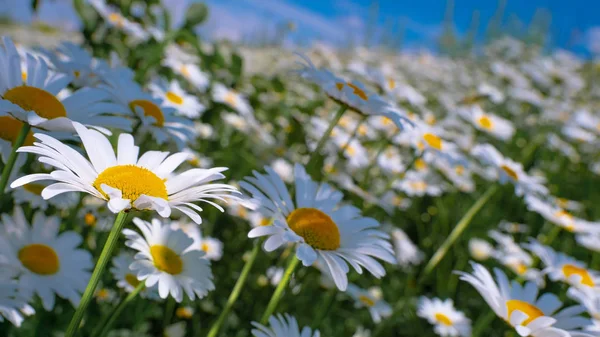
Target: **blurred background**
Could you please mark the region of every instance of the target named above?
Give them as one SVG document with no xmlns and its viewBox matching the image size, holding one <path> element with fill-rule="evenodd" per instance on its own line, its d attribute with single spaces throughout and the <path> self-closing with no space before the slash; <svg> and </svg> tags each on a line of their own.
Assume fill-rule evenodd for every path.
<svg viewBox="0 0 600 337">
<path fill-rule="evenodd" d="M 210 11 L 204 24 L 198 28 L 199 35 L 206 39 L 227 39 L 237 43 L 262 46 L 274 45 L 295 46 L 311 45 L 318 42 L 344 48 L 353 48 L 359 46 L 379 47 L 407 52 L 425 51 L 457 54 L 470 52 L 499 34 L 510 34 L 520 39 L 549 48 L 564 48 L 586 58 L 600 55 L 600 1 L 590 0 L 427 0 L 413 1 L 391 0 L 322 0 L 318 1 L 294 0 L 203 0 Z M 70 0 L 0 0 L 0 30 L 5 33 L 19 24 L 33 24 L 38 29 L 49 32 L 56 28 L 63 32 L 76 32 L 80 23 Z M 174 17 L 173 26 L 182 23 L 189 0 L 162 0 Z"/>
</svg>

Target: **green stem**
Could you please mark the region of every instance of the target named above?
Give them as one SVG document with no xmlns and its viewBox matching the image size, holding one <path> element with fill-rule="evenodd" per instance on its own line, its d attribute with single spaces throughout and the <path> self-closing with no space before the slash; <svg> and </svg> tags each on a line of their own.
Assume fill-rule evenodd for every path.
<svg viewBox="0 0 600 337">
<path fill-rule="evenodd" d="M 260 249 L 260 243 L 256 242 L 250 256 L 246 262 L 237 281 L 236 282 L 232 291 L 227 301 L 225 308 L 221 312 L 218 318 L 212 326 L 207 336 L 208 337 L 216 337 L 221 329 L 233 306 L 237 300 L 243 288 Z"/>
<path fill-rule="evenodd" d="M 458 223 L 444 242 L 438 249 L 429 261 L 425 268 L 420 280 L 423 281 L 444 257 L 449 249 L 469 225 L 474 217 L 481 209 L 498 189 L 498 185 L 494 184 L 488 188 L 486 192 L 475 202 Z"/>
<path fill-rule="evenodd" d="M 286 288 L 290 280 L 293 273 L 300 261 L 300 260 L 293 256 L 290 261 L 286 269 L 282 279 L 275 290 L 261 319 L 260 323 L 264 325 L 266 324 L 269 318 L 275 310 L 283 294 L 284 289 Z"/>
<path fill-rule="evenodd" d="M 89 282 L 82 297 L 78 307 L 73 316 L 65 334 L 65 337 L 73 337 L 76 333 L 85 312 L 90 302 L 101 277 L 116 246 L 120 235 L 128 215 L 126 211 L 120 211 L 117 215 L 114 223 L 107 240 L 98 259 L 98 261 L 94 269 Z"/>
<path fill-rule="evenodd" d="M 166 308 L 164 313 L 163 324 L 162 322 L 163 329 L 166 329 L 169 324 L 170 324 L 173 314 L 175 310 L 175 303 L 176 305 L 174 298 L 170 297 L 169 297 L 167 301 Z"/>
<path fill-rule="evenodd" d="M 477 322 L 474 326 L 472 332 L 472 337 L 476 337 L 480 335 L 485 329 L 485 328 L 490 326 L 488 325 L 493 321 L 496 316 L 496 314 L 491 310 L 488 311 L 488 312 L 483 315 L 482 315 L 478 318 Z"/>
<path fill-rule="evenodd" d="M 343 115 L 347 109 L 347 105 L 341 105 L 336 114 L 325 132 L 322 136 L 317 145 L 315 149 L 311 155 L 309 160 L 306 166 L 308 171 L 316 161 L 320 156 L 321 151 L 324 146 L 326 142 L 329 138 L 332 130 L 336 126 Z"/>
<path fill-rule="evenodd" d="M 551 231 L 549 232 L 544 241 L 544 245 L 549 246 L 551 246 L 552 243 L 556 238 L 561 231 L 562 229 L 560 226 L 554 225 Z"/>
<path fill-rule="evenodd" d="M 16 161 L 18 155 L 17 151 L 24 143 L 29 132 L 32 127 L 28 124 L 24 123 L 13 145 L 11 153 L 8 159 L 3 168 L 2 173 L 0 180 L 0 202 L 2 202 L 11 172 Z"/>
<path fill-rule="evenodd" d="M 97 332 L 91 336 L 95 337 L 97 336 L 102 337 L 107 336 L 111 328 L 116 320 L 120 315 L 126 306 L 145 288 L 145 282 L 140 282 L 138 286 L 130 293 L 127 296 L 124 300 L 119 303 L 119 304 L 110 316 L 108 316 L 108 320 L 104 322 L 100 325 L 101 330 L 99 334 Z"/>
<path fill-rule="evenodd" d="M 317 314 L 315 320 L 311 325 L 313 329 L 318 329 L 323 320 L 328 314 L 332 307 L 337 293 L 337 288 L 333 288 L 328 291 L 326 296 L 322 303 L 321 308 Z"/>
</svg>

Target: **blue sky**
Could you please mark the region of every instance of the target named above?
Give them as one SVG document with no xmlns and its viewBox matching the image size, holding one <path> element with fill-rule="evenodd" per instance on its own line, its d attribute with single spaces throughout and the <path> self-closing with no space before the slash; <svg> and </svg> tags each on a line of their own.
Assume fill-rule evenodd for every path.
<svg viewBox="0 0 600 337">
<path fill-rule="evenodd" d="M 296 41 L 312 41 L 317 39 L 333 43 L 347 42 L 350 36 L 354 39 L 362 41 L 369 21 L 369 9 L 372 0 L 206 0 L 210 7 L 212 14 L 208 24 L 201 30 L 204 35 L 234 39 L 253 38 L 265 32 L 273 33 L 277 26 L 293 20 L 298 30 L 288 39 Z M 545 8 L 551 16 L 551 34 L 554 45 L 584 53 L 590 45 L 600 44 L 600 0 L 507 0 L 504 21 L 515 18 L 527 27 L 538 8 Z M 379 0 L 379 26 L 382 30 L 387 22 L 402 23 L 406 29 L 406 46 L 416 49 L 432 47 L 440 33 L 446 9 L 446 0 Z M 455 30 L 460 34 L 468 30 L 474 10 L 478 10 L 480 15 L 479 38 L 483 36 L 487 23 L 497 10 L 498 0 L 455 0 L 454 19 Z M 77 27 L 76 17 L 70 7 L 70 0 L 43 0 L 40 19 L 70 27 Z M 0 0 L 0 13 L 4 12 L 21 21 L 27 21 L 31 18 L 25 4 L 30 1 L 18 0 Z M 183 13 L 187 0 L 165 0 L 169 7 L 178 13 Z"/>
</svg>

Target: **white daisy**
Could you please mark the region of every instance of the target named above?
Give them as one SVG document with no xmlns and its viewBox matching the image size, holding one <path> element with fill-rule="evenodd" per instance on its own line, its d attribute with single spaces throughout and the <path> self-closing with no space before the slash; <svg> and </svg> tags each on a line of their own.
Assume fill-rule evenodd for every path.
<svg viewBox="0 0 600 337">
<path fill-rule="evenodd" d="M 265 167 L 266 175 L 254 172 L 254 177 L 247 177 L 247 181 L 239 184 L 261 203 L 258 210 L 266 216 L 274 219 L 273 225 L 257 227 L 250 231 L 248 237 L 269 236 L 264 245 L 265 250 L 272 251 L 288 243 L 295 243 L 297 247 L 296 256 L 302 261 L 304 266 L 310 266 L 317 262 L 332 278 L 340 290 L 346 290 L 348 281 L 349 263 L 357 272 L 362 273 L 362 266 L 377 278 L 385 275 L 384 267 L 375 258 L 381 259 L 389 263 L 395 263 L 392 246 L 387 240 L 389 236 L 378 229 L 379 224 L 375 219 L 362 217 L 359 210 L 353 206 L 340 204 L 344 195 L 325 183 L 319 184 L 311 180 L 303 166 L 295 164 L 295 202 L 293 201 L 282 179 L 269 167 Z"/>
<path fill-rule="evenodd" d="M 529 210 L 537 213 L 550 222 L 570 232 L 577 233 L 583 233 L 598 232 L 598 224 L 587 221 L 574 216 L 574 215 L 555 204 L 545 201 L 532 195 L 527 195 L 525 198 L 525 202 Z"/>
<path fill-rule="evenodd" d="M 543 179 L 529 175 L 524 170 L 522 164 L 505 157 L 493 146 L 489 144 L 478 144 L 473 149 L 471 153 L 476 157 L 480 159 L 483 163 L 495 168 L 498 176 L 498 180 L 502 185 L 509 181 L 513 183 L 515 187 L 515 193 L 520 196 L 526 193 L 548 194 L 548 190 L 543 184 Z"/>
<path fill-rule="evenodd" d="M 62 99 L 57 96 L 72 80 L 71 75 L 52 73 L 43 59 L 27 54 L 26 59 L 28 72 L 27 79 L 23 80 L 21 72 L 20 57 L 11 39 L 3 38 L 4 48 L 0 48 L 0 112 L 1 121 L 0 126 L 0 134 L 5 133 L 11 135 L 22 121 L 34 127 L 46 130 L 73 133 L 72 121 L 77 121 L 98 129 L 107 134 L 111 134 L 106 128 L 117 128 L 129 131 L 131 125 L 130 121 L 122 116 L 112 114 L 108 116 L 107 112 L 117 112 L 116 106 L 108 102 L 109 96 L 100 90 L 93 88 L 86 88 L 78 90 L 67 97 Z M 18 120 L 11 120 L 11 116 Z M 6 140 L 8 137 L 0 137 Z"/>
<path fill-rule="evenodd" d="M 6 279 L 0 279 L 0 322 L 7 320 L 17 327 L 20 327 L 23 321 L 25 316 L 31 315 L 35 313 L 34 309 L 27 304 L 27 300 L 19 290 L 19 285 L 16 280 Z"/>
<path fill-rule="evenodd" d="M 320 333 L 317 329 L 313 332 L 309 327 L 304 327 L 301 331 L 298 325 L 297 320 L 293 317 L 287 314 L 282 315 L 280 314 L 269 317 L 269 323 L 270 327 L 265 326 L 256 322 L 251 323 L 256 328 L 251 330 L 254 337 L 320 337 Z"/>
<path fill-rule="evenodd" d="M 201 70 L 197 64 L 198 61 L 196 57 L 185 52 L 174 44 L 170 44 L 166 50 L 166 55 L 162 62 L 163 65 L 171 69 L 175 73 L 183 77 L 195 87 L 199 91 L 204 92 L 208 86 L 210 81 L 209 75 Z"/>
<path fill-rule="evenodd" d="M 104 76 L 104 80 L 107 84 L 100 85 L 99 87 L 107 92 L 115 104 L 119 105 L 118 112 L 124 115 L 135 115 L 141 123 L 138 127 L 138 131 L 137 135 L 149 133 L 160 144 L 166 143 L 169 140 L 173 141 L 178 147 L 178 149 L 183 149 L 187 144 L 193 140 L 194 133 L 193 124 L 189 119 L 175 115 L 176 110 L 165 104 L 165 101 L 153 98 L 151 95 L 143 91 L 139 85 L 130 79 L 119 76 Z"/>
<path fill-rule="evenodd" d="M 2 268 L 16 270 L 21 294 L 26 298 L 31 298 L 35 293 L 40 297 L 44 308 L 49 311 L 54 308 L 55 300 L 55 295 L 69 300 L 72 305 L 76 307 L 86 287 L 90 277 L 90 271 L 93 266 L 91 253 L 77 248 L 83 240 L 76 232 L 64 232 L 59 234 L 60 219 L 56 217 L 47 217 L 40 213 L 35 213 L 31 227 L 25 217 L 21 208 L 15 207 L 13 217 L 3 214 L 0 229 L 0 252 Z"/>
<path fill-rule="evenodd" d="M 149 33 L 145 31 L 141 25 L 124 17 L 122 13 L 116 8 L 107 4 L 104 0 L 89 0 L 90 3 L 109 25 L 118 29 L 137 40 L 142 41 L 148 40 L 150 37 Z"/>
<path fill-rule="evenodd" d="M 211 182 L 224 177 L 221 173 L 227 168 L 199 169 L 191 169 L 179 174 L 172 173 L 188 156 L 184 153 L 176 153 L 169 156 L 168 152 L 149 151 L 138 158 L 139 147 L 135 146 L 133 137 L 128 134 L 120 134 L 118 144 L 118 154 L 114 152 L 108 139 L 97 131 L 88 129 L 77 123 L 73 124 L 86 150 L 89 160 L 70 147 L 47 135 L 34 134 L 42 143 L 36 143 L 32 146 L 21 147 L 18 151 L 38 154 L 41 162 L 54 166 L 56 170 L 49 174 L 33 174 L 22 177 L 12 183 L 10 187 L 15 188 L 35 181 L 44 180 L 59 181 L 42 190 L 41 197 L 48 199 L 65 192 L 75 191 L 88 193 L 98 198 L 108 201 L 108 208 L 115 213 L 131 208 L 156 210 L 162 217 L 169 217 L 172 208 L 177 209 L 191 218 L 195 223 L 202 223 L 198 214 L 202 209 L 192 202 L 199 201 L 207 202 L 223 211 L 222 207 L 207 199 L 222 199 L 237 190 L 231 186 L 224 184 L 211 184 Z"/>
<path fill-rule="evenodd" d="M 489 258 L 494 254 L 494 249 L 492 245 L 488 242 L 484 240 L 476 238 L 473 238 L 469 240 L 468 246 L 470 254 L 474 259 L 481 261 L 487 260 Z"/>
<path fill-rule="evenodd" d="M 515 129 L 511 122 L 494 114 L 486 112 L 478 105 L 474 105 L 466 109 L 460 109 L 459 112 L 463 118 L 470 122 L 478 129 L 488 133 L 497 138 L 506 141 L 511 139 L 515 132 Z"/>
<path fill-rule="evenodd" d="M 160 81 L 156 81 L 150 84 L 149 88 L 154 96 L 162 100 L 164 105 L 175 109 L 182 115 L 192 119 L 199 118 L 206 108 L 203 104 L 199 102 L 198 98 L 187 93 L 182 89 L 179 83 L 175 79 L 168 83 L 163 80 Z"/>
<path fill-rule="evenodd" d="M 455 309 L 453 302 L 451 299 L 442 300 L 438 298 L 429 299 L 425 297 L 421 297 L 418 304 L 417 315 L 422 318 L 427 319 L 430 324 L 434 325 L 434 330 L 437 335 L 442 336 L 453 336 L 469 337 L 471 334 L 471 321 L 461 312 Z"/>
<path fill-rule="evenodd" d="M 394 228 L 391 232 L 392 241 L 394 248 L 396 258 L 398 265 L 406 268 L 411 265 L 417 265 L 421 263 L 424 258 L 424 254 L 410 239 L 403 230 L 398 228 Z"/>
<path fill-rule="evenodd" d="M 101 79 L 99 75 L 109 69 L 108 64 L 103 60 L 97 59 L 91 56 L 89 52 L 71 42 L 65 41 L 58 46 L 56 51 L 50 51 L 42 50 L 43 54 L 50 59 L 52 64 L 57 72 L 65 74 L 71 75 L 73 79 L 73 83 L 76 87 L 93 86 L 97 85 Z"/>
<path fill-rule="evenodd" d="M 392 307 L 379 296 L 380 292 L 380 289 L 373 289 L 365 290 L 353 284 L 348 284 L 347 292 L 355 301 L 355 307 L 359 308 L 363 307 L 367 308 L 374 322 L 379 323 L 383 319 L 392 316 Z"/>
<path fill-rule="evenodd" d="M 193 301 L 196 297 L 203 298 L 209 291 L 214 290 L 213 278 L 210 263 L 205 257 L 203 252 L 193 248 L 194 241 L 181 230 L 172 230 L 170 226 L 164 225 L 157 219 L 153 219 L 151 223 L 134 217 L 133 222 L 143 234 L 143 236 L 132 230 L 128 229 L 123 230 L 123 234 L 127 237 L 126 246 L 138 251 L 135 257 L 135 261 L 130 267 L 140 281 L 144 281 L 147 287 L 151 287 L 157 284 L 160 297 L 164 299 L 170 294 L 177 302 L 182 302 L 184 293 Z"/>
<path fill-rule="evenodd" d="M 539 257 L 545 267 L 543 272 L 547 274 L 552 281 L 561 281 L 578 288 L 587 288 L 600 291 L 600 273 L 596 271 L 589 269 L 584 262 L 579 261 L 565 254 L 555 251 L 550 247 L 544 245 L 532 239 L 529 244 L 523 245 Z"/>
<path fill-rule="evenodd" d="M 472 263 L 474 270 L 473 274 L 458 272 L 460 279 L 469 283 L 476 289 L 495 313 L 513 327 L 520 336 L 546 337 L 551 336 L 569 336 L 573 335 L 581 337 L 592 336 L 581 330 L 591 324 L 590 320 L 578 315 L 585 310 L 580 306 L 571 306 L 558 311 L 563 305 L 557 296 L 551 293 L 545 293 L 539 296 L 539 290 L 535 283 L 529 281 L 524 286 L 516 282 L 509 283 L 507 276 L 500 269 L 495 269 L 496 280 L 494 280 L 488 270 L 476 263 Z"/>
</svg>

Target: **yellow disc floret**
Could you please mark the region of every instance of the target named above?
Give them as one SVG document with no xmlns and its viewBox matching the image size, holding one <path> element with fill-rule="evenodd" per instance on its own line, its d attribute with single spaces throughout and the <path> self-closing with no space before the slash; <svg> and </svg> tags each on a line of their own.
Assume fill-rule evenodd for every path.
<svg viewBox="0 0 600 337">
<path fill-rule="evenodd" d="M 440 313 L 436 313 L 435 316 L 436 321 L 441 324 L 447 326 L 451 326 L 453 325 L 452 321 L 447 315 Z"/>
<path fill-rule="evenodd" d="M 580 283 L 587 286 L 592 287 L 596 286 L 595 285 L 593 279 L 589 272 L 584 268 L 569 264 L 565 264 L 562 268 L 563 273 L 567 279 L 574 275 L 577 275 L 581 277 Z"/>
<path fill-rule="evenodd" d="M 161 245 L 154 245 L 150 247 L 151 254 L 155 267 L 159 270 L 165 272 L 172 275 L 176 275 L 180 274 L 183 270 L 183 262 L 180 256 L 167 246 Z"/>
<path fill-rule="evenodd" d="M 316 249 L 325 250 L 337 250 L 340 246 L 340 233 L 338 227 L 328 215 L 318 209 L 312 208 L 299 208 L 290 213 L 287 218 L 287 222 L 290 228 L 297 234 L 303 238 L 307 244 Z"/>
<path fill-rule="evenodd" d="M 60 117 L 66 117 L 67 115 L 66 109 L 56 96 L 44 90 L 34 87 L 24 85 L 10 89 L 4 93 L 3 98 L 19 106 L 26 111 L 33 111 L 39 116 L 48 119 L 52 119 Z"/>
<path fill-rule="evenodd" d="M 531 304 L 523 301 L 517 300 L 509 300 L 506 302 L 507 310 L 507 319 L 510 319 L 511 314 L 516 310 L 517 310 L 527 315 L 527 319 L 520 324 L 525 326 L 537 318 L 544 316 L 543 311 Z"/>
<path fill-rule="evenodd" d="M 132 100 L 129 104 L 131 110 L 135 112 L 136 107 L 142 108 L 145 116 L 149 116 L 155 118 L 155 126 L 162 127 L 164 126 L 165 119 L 163 114 L 161 108 L 154 103 L 148 100 Z"/>
<path fill-rule="evenodd" d="M 10 116 L 0 116 L 0 139 L 10 142 L 14 144 L 24 123 Z M 33 133 L 30 131 L 26 137 L 25 141 L 23 145 L 25 146 L 29 146 L 33 145 L 34 140 Z"/>
<path fill-rule="evenodd" d="M 22 247 L 18 252 L 18 258 L 25 267 L 32 272 L 41 275 L 52 275 L 57 273 L 60 268 L 60 264 L 58 256 L 56 252 L 53 248 L 43 244 L 32 244 Z"/>
<path fill-rule="evenodd" d="M 122 198 L 134 201 L 138 199 L 141 195 L 145 195 L 153 197 L 158 197 L 167 200 L 168 196 L 165 181 L 149 170 L 145 168 L 134 165 L 118 165 L 106 169 L 98 175 L 93 184 L 93 186 L 107 198 L 106 193 L 102 190 L 101 185 L 105 184 L 122 192 Z"/>
<path fill-rule="evenodd" d="M 183 103 L 183 98 L 175 93 L 170 91 L 166 93 L 166 98 L 171 102 L 175 104 L 180 105 Z"/>
</svg>

